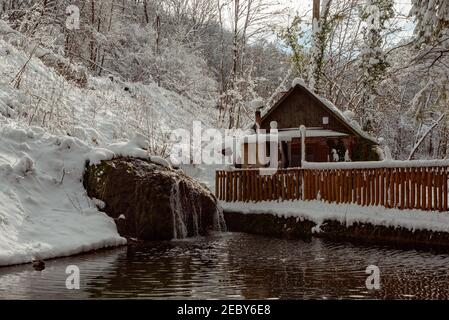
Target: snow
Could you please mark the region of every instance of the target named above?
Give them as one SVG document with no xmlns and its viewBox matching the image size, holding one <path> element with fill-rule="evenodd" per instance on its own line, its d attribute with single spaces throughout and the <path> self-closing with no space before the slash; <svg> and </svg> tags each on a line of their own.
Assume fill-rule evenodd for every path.
<svg viewBox="0 0 449 320">
<path fill-rule="evenodd" d="M 148 138 L 153 144 L 157 144 L 171 130 L 181 128 L 190 129 L 193 121 L 200 121 L 208 127 L 212 127 L 217 117 L 217 109 L 206 103 L 198 103 L 186 97 L 158 86 L 154 83 L 144 84 L 113 80 L 107 77 L 88 77 L 87 88 L 79 87 L 68 81 L 55 70 L 47 66 L 38 57 L 40 53 L 29 60 L 29 48 L 21 49 L 16 43 L 27 43 L 26 38 L 10 28 L 5 22 L 0 20 L 0 55 L 1 59 L 0 70 L 0 117 L 7 117 L 32 126 L 39 125 L 48 131 L 78 138 L 90 144 L 103 147 L 122 139 L 129 139 L 137 132 Z M 19 88 L 14 87 L 14 79 L 18 72 L 26 63 L 26 67 Z M 131 92 L 124 91 L 124 87 L 131 88 Z M 63 58 L 54 54 L 57 60 Z"/>
<path fill-rule="evenodd" d="M 126 244 L 126 240 L 118 235 L 114 220 L 98 210 L 98 201 L 89 199 L 82 183 L 85 162 L 92 155 L 93 149 L 79 139 L 71 137 L 62 137 L 44 133 L 40 130 L 21 128 L 12 123 L 0 124 L 0 266 L 31 262 L 33 257 L 38 256 L 43 259 L 72 255 L 92 250 Z"/>
<path fill-rule="evenodd" d="M 358 169 L 391 168 L 414 168 L 418 167 L 422 168 L 431 167 L 449 167 L 449 160 L 409 160 L 405 161 L 393 160 L 383 160 L 385 161 L 349 162 L 303 162 L 302 167 L 304 169 Z"/>
<path fill-rule="evenodd" d="M 347 110 L 343 112 L 343 115 L 349 120 L 354 120 L 356 116 L 354 112 L 351 110 Z"/>
<path fill-rule="evenodd" d="M 252 110 L 257 110 L 263 108 L 264 106 L 265 105 L 263 100 L 259 98 L 260 99 L 255 99 L 250 102 L 250 106 Z"/>
<path fill-rule="evenodd" d="M 335 220 L 349 226 L 355 223 L 369 223 L 375 225 L 390 227 L 402 227 L 412 231 L 421 230 L 428 230 L 438 232 L 449 232 L 449 212 L 442 213 L 414 210 L 387 209 L 379 206 L 372 206 L 364 207 L 353 204 L 334 204 L 324 203 L 320 201 L 289 201 L 280 203 L 274 202 L 244 203 L 233 203 L 221 202 L 223 209 L 228 212 L 239 212 L 245 214 L 270 214 L 281 217 L 295 217 L 298 219 L 305 219 L 315 222 L 318 227 L 314 229 L 319 231 L 319 226 L 326 220 Z"/>
<path fill-rule="evenodd" d="M 306 87 L 305 81 L 301 78 L 297 77 L 299 78 L 295 78 L 292 82 L 292 87 L 294 87 L 298 85 L 300 85 L 304 87 Z"/>
<path fill-rule="evenodd" d="M 17 173 L 23 176 L 27 175 L 27 174 L 32 172 L 34 167 L 34 162 L 29 156 L 25 155 L 18 161 L 18 163 L 13 166 L 13 170 Z"/>
<path fill-rule="evenodd" d="M 168 161 L 158 156 L 150 156 L 144 148 L 148 148 L 148 140 L 142 135 L 137 133 L 131 140 L 110 144 L 103 148 L 91 146 L 77 138 L 45 133 L 41 128 L 22 128 L 10 119 L 3 119 L 0 125 L 0 266 L 27 263 L 35 256 L 45 259 L 71 255 L 102 248 L 127 244 L 125 239 L 119 236 L 113 219 L 98 210 L 104 208 L 105 204 L 97 199 L 89 199 L 82 183 L 86 160 L 91 165 L 120 156 L 144 158 L 166 167 L 172 167 Z"/>
<path fill-rule="evenodd" d="M 172 167 L 169 161 L 161 157 L 157 156 L 151 156 L 150 159 L 150 161 L 154 163 L 162 166 L 167 168 L 171 168 Z"/>
</svg>

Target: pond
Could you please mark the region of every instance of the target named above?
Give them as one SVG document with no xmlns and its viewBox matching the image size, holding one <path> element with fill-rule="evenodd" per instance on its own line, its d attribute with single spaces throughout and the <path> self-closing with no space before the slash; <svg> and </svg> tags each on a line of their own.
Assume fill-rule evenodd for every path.
<svg viewBox="0 0 449 320">
<path fill-rule="evenodd" d="M 29 265 L 0 268 L 0 299 L 66 299 L 99 298 L 208 299 L 212 298 L 229 299 L 344 299 L 408 299 L 412 298 L 433 299 L 449 299 L 449 254 L 440 254 L 411 250 L 402 250 L 372 246 L 357 246 L 346 243 L 332 243 L 317 238 L 310 241 L 277 239 L 237 233 L 218 233 L 213 236 L 179 241 L 153 242 L 67 258 L 46 261 L 46 270 L 37 272 Z M 66 267 L 74 264 L 80 269 L 80 290 L 70 290 L 66 289 Z M 380 271 L 380 290 L 368 290 L 365 283 L 368 276 L 365 269 L 370 265 L 378 266 Z"/>
</svg>

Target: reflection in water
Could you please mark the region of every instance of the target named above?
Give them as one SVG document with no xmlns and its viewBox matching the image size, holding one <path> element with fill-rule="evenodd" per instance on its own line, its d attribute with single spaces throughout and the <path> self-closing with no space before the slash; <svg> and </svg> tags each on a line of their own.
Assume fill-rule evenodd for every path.
<svg viewBox="0 0 449 320">
<path fill-rule="evenodd" d="M 396 250 L 379 247 L 355 246 L 348 244 L 337 244 L 315 239 L 307 243 L 300 240 L 286 240 L 232 233 L 221 233 L 211 237 L 169 242 L 152 242 L 136 247 L 123 248 L 87 255 L 48 261 L 46 269 L 42 273 L 33 270 L 30 265 L 4 268 L 0 269 L 0 298 L 36 298 L 40 299 L 65 298 L 200 298 L 306 299 L 363 298 L 387 298 L 402 299 L 415 298 L 438 299 L 449 298 L 448 274 L 449 254 L 439 255 L 426 252 Z M 81 271 L 81 291 L 68 291 L 65 286 L 65 270 L 68 265 L 77 265 Z M 368 265 L 377 265 L 381 272 L 381 289 L 376 291 L 367 290 L 365 286 L 366 275 L 365 270 Z"/>
</svg>

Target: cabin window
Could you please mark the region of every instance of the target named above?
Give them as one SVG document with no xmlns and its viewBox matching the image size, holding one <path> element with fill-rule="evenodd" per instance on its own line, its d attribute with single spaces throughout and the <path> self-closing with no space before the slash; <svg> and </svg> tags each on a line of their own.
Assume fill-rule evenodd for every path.
<svg viewBox="0 0 449 320">
<path fill-rule="evenodd" d="M 328 125 L 329 123 L 329 117 L 323 117 L 322 120 L 323 125 Z"/>
</svg>

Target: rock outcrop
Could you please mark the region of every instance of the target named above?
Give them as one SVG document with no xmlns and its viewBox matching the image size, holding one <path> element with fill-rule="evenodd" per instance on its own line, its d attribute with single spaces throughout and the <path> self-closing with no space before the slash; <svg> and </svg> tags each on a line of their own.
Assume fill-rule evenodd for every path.
<svg viewBox="0 0 449 320">
<path fill-rule="evenodd" d="M 116 220 L 119 232 L 122 236 L 144 240 L 165 240 L 205 235 L 210 231 L 221 231 L 226 229 L 222 211 L 214 195 L 207 189 L 197 182 L 180 171 L 146 160 L 134 158 L 118 158 L 87 167 L 84 178 L 84 184 L 89 196 L 102 201 L 105 205 L 102 210 Z"/>
</svg>

